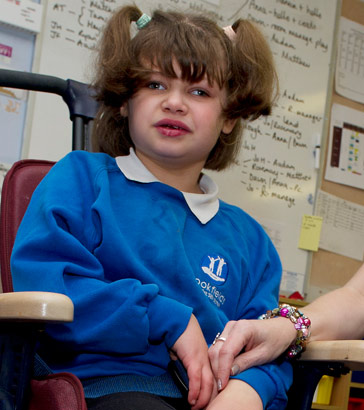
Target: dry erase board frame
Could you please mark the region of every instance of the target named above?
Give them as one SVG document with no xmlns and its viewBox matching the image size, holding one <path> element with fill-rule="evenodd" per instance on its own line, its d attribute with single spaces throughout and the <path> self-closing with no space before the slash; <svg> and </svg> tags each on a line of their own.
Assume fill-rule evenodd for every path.
<svg viewBox="0 0 364 410">
<path fill-rule="evenodd" d="M 302 215 L 312 213 L 317 181 L 317 171 L 315 167 L 314 149 L 323 132 L 332 58 L 332 50 L 338 2 L 331 0 L 223 0 L 194 0 L 167 0 L 151 4 L 145 0 L 140 0 L 135 3 L 146 13 L 156 7 L 202 11 L 216 19 L 221 26 L 230 24 L 239 17 L 252 19 L 262 28 L 270 42 L 277 64 L 280 81 L 280 98 L 271 117 L 248 124 L 244 139 L 239 165 L 221 174 L 213 175 L 219 185 L 222 198 L 241 207 L 262 223 L 272 238 L 281 256 L 284 272 L 281 290 L 289 292 L 295 290 L 304 291 L 308 257 L 308 252 L 297 248 Z M 123 4 L 123 0 L 89 1 L 62 0 L 62 4 L 48 0 L 43 31 L 37 46 L 37 63 L 34 68 L 38 72 L 86 81 L 90 79 L 90 58 L 103 25 L 112 9 Z M 66 119 L 67 113 L 65 107 L 53 97 L 41 95 L 35 97 L 25 155 L 56 160 L 69 151 L 71 146 L 70 127 Z M 60 119 L 54 121 L 54 111 Z"/>
</svg>

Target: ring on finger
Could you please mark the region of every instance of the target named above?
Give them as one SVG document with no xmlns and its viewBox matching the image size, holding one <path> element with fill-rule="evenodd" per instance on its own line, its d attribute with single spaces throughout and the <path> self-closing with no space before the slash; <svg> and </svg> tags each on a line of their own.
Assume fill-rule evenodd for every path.
<svg viewBox="0 0 364 410">
<path fill-rule="evenodd" d="M 213 345 L 217 344 L 215 343 L 219 341 L 225 342 L 227 339 L 225 337 L 221 336 L 221 335 L 220 331 L 215 337 L 214 341 L 213 341 L 212 345 Z"/>
</svg>

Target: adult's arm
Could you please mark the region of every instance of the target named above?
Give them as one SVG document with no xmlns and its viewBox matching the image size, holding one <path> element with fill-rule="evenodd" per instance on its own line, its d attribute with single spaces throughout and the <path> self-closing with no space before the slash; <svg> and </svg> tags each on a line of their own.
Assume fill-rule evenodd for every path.
<svg viewBox="0 0 364 410">
<path fill-rule="evenodd" d="M 220 356 L 219 369 L 215 375 L 218 380 L 222 380 L 223 385 L 230 375 L 237 373 L 253 366 L 272 361 L 283 353 L 296 338 L 296 331 L 289 319 L 278 317 L 270 320 L 243 320 L 229 322 L 225 328 L 223 334 L 227 339 L 225 343 L 218 343 L 210 348 L 210 356 Z M 342 287 L 321 296 L 301 310 L 311 319 L 311 341 L 318 340 L 349 339 L 360 339 L 364 337 L 364 263 L 353 277 Z"/>
<path fill-rule="evenodd" d="M 344 286 L 326 294 L 320 297 L 301 310 L 311 319 L 312 324 L 310 340 L 355 339 L 360 339 L 364 337 L 364 263 L 355 274 Z"/>
</svg>

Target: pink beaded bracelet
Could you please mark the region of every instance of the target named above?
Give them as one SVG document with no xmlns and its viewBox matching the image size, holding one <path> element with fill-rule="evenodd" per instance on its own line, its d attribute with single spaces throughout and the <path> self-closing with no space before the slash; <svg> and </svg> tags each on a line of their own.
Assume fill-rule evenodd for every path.
<svg viewBox="0 0 364 410">
<path fill-rule="evenodd" d="M 294 358 L 305 349 L 308 340 L 310 336 L 310 330 L 311 322 L 309 318 L 307 317 L 297 308 L 287 304 L 282 304 L 277 308 L 268 311 L 264 314 L 259 317 L 259 319 L 269 319 L 280 316 L 290 319 L 294 326 L 297 331 L 296 341 L 289 347 L 286 354 L 288 358 Z"/>
</svg>

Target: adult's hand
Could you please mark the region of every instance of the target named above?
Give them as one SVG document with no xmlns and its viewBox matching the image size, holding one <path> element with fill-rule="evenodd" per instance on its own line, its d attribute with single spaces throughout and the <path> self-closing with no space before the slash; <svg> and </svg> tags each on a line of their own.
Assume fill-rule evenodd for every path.
<svg viewBox="0 0 364 410">
<path fill-rule="evenodd" d="M 285 351 L 295 339 L 296 335 L 296 331 L 291 321 L 284 318 L 279 317 L 269 320 L 247 320 L 231 321 L 227 323 L 221 335 L 226 341 L 218 341 L 209 348 L 209 355 L 211 365 L 219 390 L 224 389 L 228 383 L 230 375 L 235 375 L 250 367 L 258 365 L 272 361 Z"/>
</svg>

